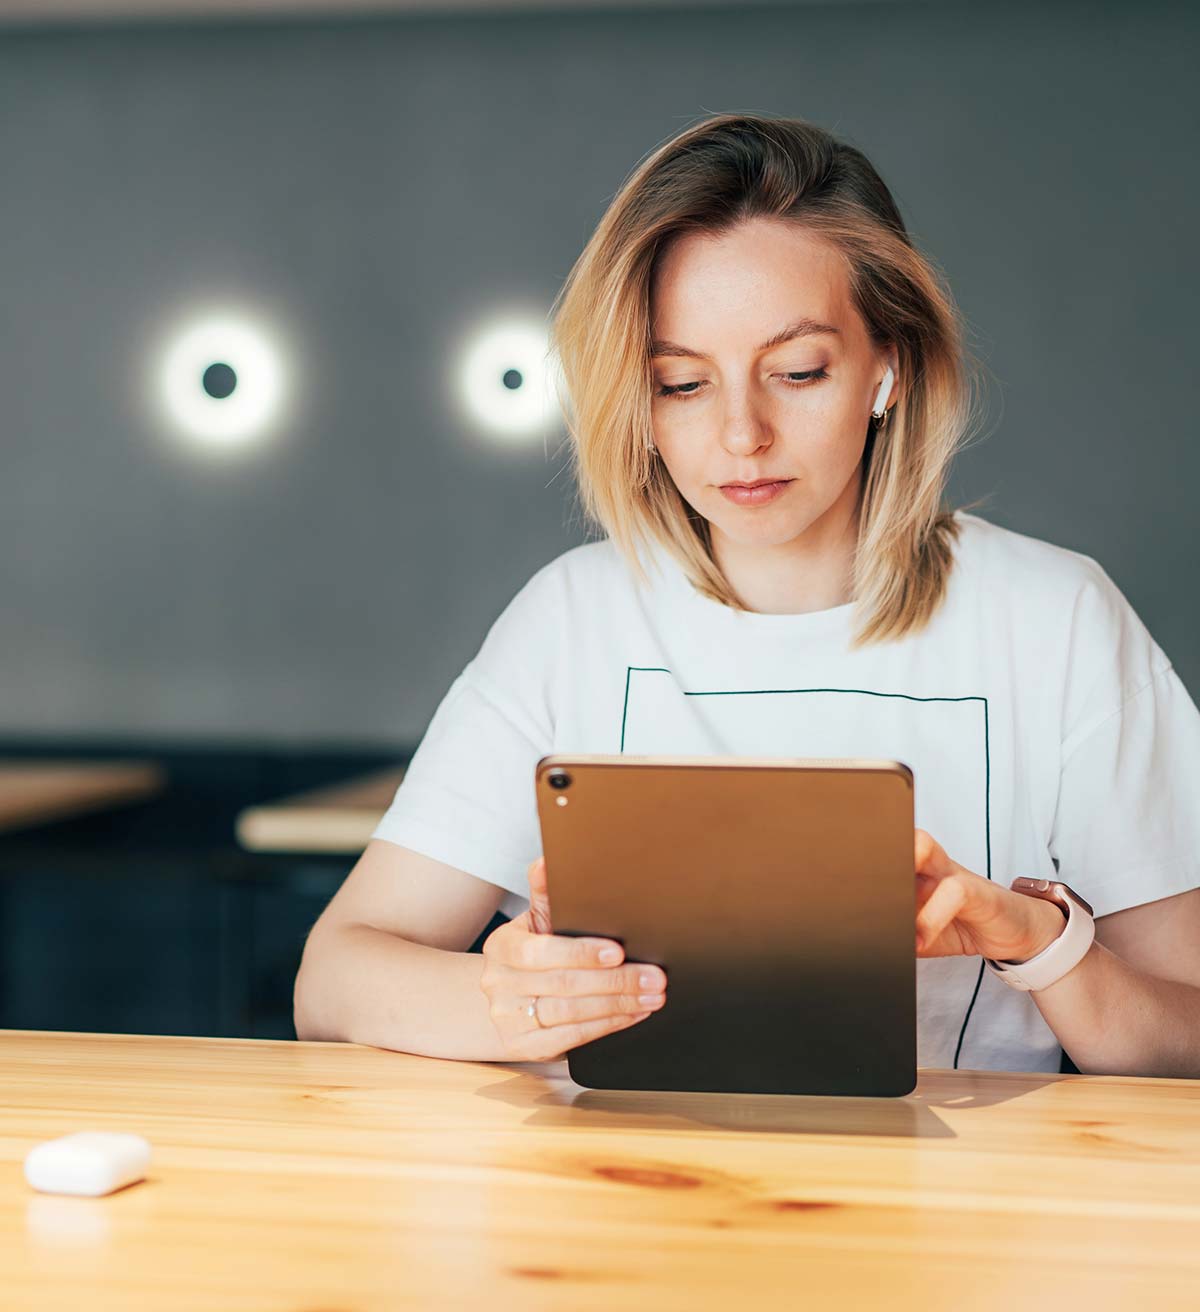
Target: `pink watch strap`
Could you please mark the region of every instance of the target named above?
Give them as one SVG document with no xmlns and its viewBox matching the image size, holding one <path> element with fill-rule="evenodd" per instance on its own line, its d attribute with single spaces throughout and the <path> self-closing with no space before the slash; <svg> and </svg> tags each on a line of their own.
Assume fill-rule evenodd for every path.
<svg viewBox="0 0 1200 1312">
<path fill-rule="evenodd" d="M 1086 903 L 1060 883 L 1068 908 L 1066 927 L 1060 935 L 1042 951 L 1028 961 L 1014 964 L 1001 963 L 985 958 L 988 968 L 1012 987 L 1021 991 L 1036 991 L 1048 987 L 1067 974 L 1086 954 L 1093 943 L 1095 931 L 1094 920 Z M 1024 881 L 1037 887 L 1032 896 L 1042 896 L 1042 888 L 1049 888 L 1051 881 Z M 1051 897 L 1057 904 L 1063 906 L 1057 897 Z M 1016 889 L 1025 893 L 1024 887 Z"/>
</svg>

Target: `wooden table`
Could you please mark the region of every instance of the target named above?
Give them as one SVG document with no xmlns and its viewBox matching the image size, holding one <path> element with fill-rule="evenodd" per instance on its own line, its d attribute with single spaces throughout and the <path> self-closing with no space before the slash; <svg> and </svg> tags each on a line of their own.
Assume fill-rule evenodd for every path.
<svg viewBox="0 0 1200 1312">
<path fill-rule="evenodd" d="M 20 828 L 53 820 L 61 820 L 105 808 L 141 800 L 157 793 L 165 786 L 166 776 L 161 767 L 150 761 L 45 760 L 41 759 L 0 758 L 0 831 Z"/>
<path fill-rule="evenodd" d="M 453 1062 L 336 1044 L 0 1031 L 0 1306 L 17 1309 L 291 1310 L 416 1308 L 631 1309 L 881 1308 L 984 1312 L 991 1309 L 1194 1310 L 1200 1303 L 1200 1081 L 923 1070 L 916 1092 L 900 1100 L 698 1094 L 642 1094 L 586 1090 L 570 1082 L 564 1065 Z M 154 1144 L 150 1179 L 102 1200 L 36 1194 L 24 1182 L 20 1163 L 35 1142 L 84 1128 L 135 1130 Z"/>
<path fill-rule="evenodd" d="M 404 774 L 404 768 L 391 768 L 333 786 L 297 794 L 274 803 L 250 807 L 240 813 L 236 823 L 237 840 L 245 848 L 256 851 L 357 853 L 362 851 L 392 800 Z"/>
</svg>

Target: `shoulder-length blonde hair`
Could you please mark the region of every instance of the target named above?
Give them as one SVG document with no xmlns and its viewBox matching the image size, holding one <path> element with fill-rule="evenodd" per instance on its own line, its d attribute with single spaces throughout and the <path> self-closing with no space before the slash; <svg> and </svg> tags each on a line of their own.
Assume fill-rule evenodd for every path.
<svg viewBox="0 0 1200 1312">
<path fill-rule="evenodd" d="M 551 354 L 557 354 L 566 395 L 560 395 L 584 511 L 615 543 L 644 582 L 636 545 L 645 538 L 665 546 L 700 593 L 738 610 L 746 610 L 712 557 L 709 524 L 690 507 L 649 445 L 651 418 L 650 288 L 656 261 L 672 238 L 683 233 L 719 233 L 757 216 L 794 221 L 831 242 L 844 258 L 851 298 L 873 341 L 897 346 L 899 391 L 885 427 L 877 433 L 869 419 L 852 593 L 858 623 L 853 646 L 902 637 L 923 628 L 944 597 L 959 525 L 940 504 L 950 463 L 976 412 L 971 391 L 978 365 L 964 346 L 962 325 L 947 284 L 932 262 L 914 249 L 888 188 L 863 153 L 810 122 L 750 114 L 722 114 L 700 121 L 657 148 L 635 168 L 613 200 L 556 296 L 552 313 Z"/>
</svg>

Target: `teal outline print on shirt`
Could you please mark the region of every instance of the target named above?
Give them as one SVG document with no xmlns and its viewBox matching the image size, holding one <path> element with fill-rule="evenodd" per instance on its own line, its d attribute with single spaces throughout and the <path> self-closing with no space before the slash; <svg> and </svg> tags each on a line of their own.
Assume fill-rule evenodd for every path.
<svg viewBox="0 0 1200 1312">
<path fill-rule="evenodd" d="M 984 808 L 986 864 L 986 878 L 992 880 L 990 836 L 990 751 L 988 698 L 984 695 L 946 696 L 921 696 L 864 689 L 822 687 L 713 690 L 678 690 L 684 697 L 751 696 L 774 694 L 833 693 L 858 695 L 918 702 L 939 702 L 948 703 L 979 702 L 983 710 L 984 761 Z M 627 669 L 619 751 L 624 754 L 632 677 L 633 672 L 663 673 L 673 677 L 671 670 L 665 667 L 640 667 L 629 665 Z M 956 1045 L 953 1066 L 957 1069 L 966 1028 L 980 988 L 985 967 L 981 958 L 976 982 Z"/>
</svg>

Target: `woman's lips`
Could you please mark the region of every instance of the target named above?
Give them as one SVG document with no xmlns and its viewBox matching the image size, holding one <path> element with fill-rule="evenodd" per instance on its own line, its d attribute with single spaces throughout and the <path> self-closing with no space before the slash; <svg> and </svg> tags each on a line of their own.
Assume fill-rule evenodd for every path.
<svg viewBox="0 0 1200 1312">
<path fill-rule="evenodd" d="M 721 485 L 720 490 L 727 499 L 736 504 L 750 506 L 763 504 L 775 500 L 793 480 L 788 479 L 759 485 L 752 487 L 744 487 L 733 485 Z"/>
</svg>

